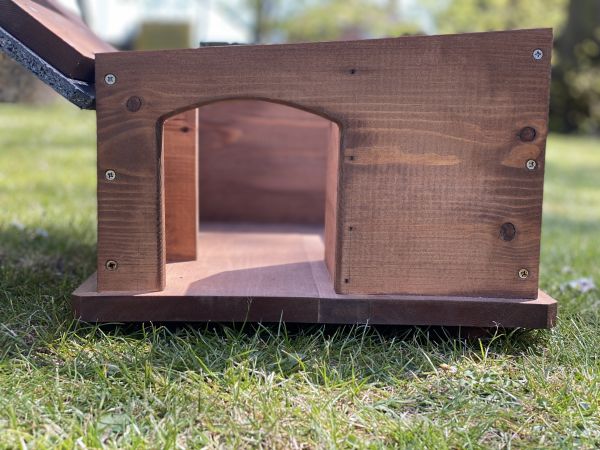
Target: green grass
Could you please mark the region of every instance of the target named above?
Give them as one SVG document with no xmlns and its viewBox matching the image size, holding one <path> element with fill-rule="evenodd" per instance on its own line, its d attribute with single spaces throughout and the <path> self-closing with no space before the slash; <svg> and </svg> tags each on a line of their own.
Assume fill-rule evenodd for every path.
<svg viewBox="0 0 600 450">
<path fill-rule="evenodd" d="M 548 147 L 541 286 L 560 301 L 558 326 L 550 331 L 521 331 L 465 342 L 436 330 L 360 327 L 210 326 L 94 326 L 72 322 L 68 295 L 95 267 L 95 177 L 94 114 L 63 106 L 44 109 L 2 105 L 0 109 L 0 448 L 248 448 L 534 448 L 598 448 L 600 444 L 600 322 L 598 289 L 582 294 L 564 287 L 565 282 L 585 276 L 600 282 L 600 141 L 552 135 Z"/>
</svg>

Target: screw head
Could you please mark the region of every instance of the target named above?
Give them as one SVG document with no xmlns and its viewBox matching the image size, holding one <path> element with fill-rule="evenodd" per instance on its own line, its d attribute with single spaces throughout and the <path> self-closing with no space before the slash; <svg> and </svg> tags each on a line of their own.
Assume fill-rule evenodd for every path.
<svg viewBox="0 0 600 450">
<path fill-rule="evenodd" d="M 110 170 L 110 169 L 105 172 L 105 176 L 106 180 L 111 181 L 115 180 L 116 178 L 116 174 L 114 170 Z"/>
<path fill-rule="evenodd" d="M 105 75 L 104 80 L 107 85 L 113 85 L 116 83 L 117 79 L 115 75 L 110 73 Z"/>
<path fill-rule="evenodd" d="M 537 166 L 537 162 L 534 160 L 528 160 L 526 163 L 526 165 L 527 169 L 531 171 L 535 170 Z"/>
<path fill-rule="evenodd" d="M 543 52 L 542 50 L 538 48 L 539 49 L 535 49 L 532 54 L 534 59 L 538 61 L 542 59 L 543 57 Z"/>
<path fill-rule="evenodd" d="M 127 100 L 126 104 L 126 108 L 131 112 L 136 112 L 140 110 L 142 106 L 142 100 L 140 97 L 136 96 L 132 96 Z"/>
<path fill-rule="evenodd" d="M 520 279 L 527 279 L 529 275 L 529 273 L 528 269 L 523 268 L 518 271 L 518 275 Z"/>
<path fill-rule="evenodd" d="M 111 271 L 116 271 L 118 267 L 118 263 L 116 261 L 112 260 L 108 260 L 107 262 L 106 260 L 105 266 L 106 270 Z"/>
</svg>

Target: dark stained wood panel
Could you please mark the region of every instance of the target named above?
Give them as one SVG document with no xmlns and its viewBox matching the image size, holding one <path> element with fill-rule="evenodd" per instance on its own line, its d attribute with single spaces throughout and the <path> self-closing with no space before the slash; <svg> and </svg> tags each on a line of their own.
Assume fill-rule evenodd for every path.
<svg viewBox="0 0 600 450">
<path fill-rule="evenodd" d="M 114 48 L 96 36 L 77 15 L 63 7 L 55 0 L 1 0 L 0 5 L 0 25 L 30 49 L 67 77 L 74 79 L 94 83 L 94 76 L 95 54 L 105 52 L 115 51 Z"/>
<path fill-rule="evenodd" d="M 99 73 L 116 73 L 119 82 L 113 86 L 97 85 L 98 99 L 99 170 L 115 165 L 128 175 L 121 185 L 99 182 L 99 259 L 98 286 L 100 290 L 158 290 L 165 287 L 162 170 L 157 125 L 165 117 L 186 109 L 224 99 L 252 98 L 284 103 L 328 117 L 342 126 L 336 222 L 335 290 L 347 294 L 407 294 L 507 298 L 537 298 L 545 139 L 546 139 L 552 31 L 543 29 L 441 36 L 423 36 L 376 40 L 285 45 L 212 47 L 192 50 L 100 54 L 97 59 Z M 132 117 L 123 109 L 131 94 L 147 99 L 144 107 Z M 101 262 L 115 255 L 122 260 L 117 271 L 105 272 Z M 500 230 L 504 223 L 514 224 L 517 233 L 511 241 L 502 240 Z M 518 137 L 524 127 L 536 128 L 535 140 L 525 143 Z M 545 55 L 540 61 L 532 57 L 534 49 L 541 49 Z M 533 156 L 538 168 L 529 171 L 525 165 Z M 526 280 L 517 276 L 521 268 L 529 271 Z"/>
<path fill-rule="evenodd" d="M 243 322 L 247 321 L 319 323 L 350 323 L 503 327 L 547 328 L 553 326 L 556 316 L 556 302 L 541 291 L 536 299 L 514 299 L 414 296 L 372 296 L 340 295 L 335 293 L 323 260 L 324 247 L 320 227 L 297 226 L 210 224 L 201 229 L 198 243 L 200 250 L 197 261 L 167 264 L 167 287 L 163 292 L 149 293 L 97 293 L 95 275 L 87 281 L 74 293 L 75 314 L 79 318 L 89 321 L 183 321 Z"/>
<path fill-rule="evenodd" d="M 326 156 L 329 149 L 330 121 L 320 116 L 281 104 L 252 100 L 234 100 L 209 104 L 199 109 L 199 137 L 200 147 L 199 160 L 201 208 L 201 220 L 266 223 L 304 223 L 323 224 L 325 209 L 325 180 Z"/>
</svg>

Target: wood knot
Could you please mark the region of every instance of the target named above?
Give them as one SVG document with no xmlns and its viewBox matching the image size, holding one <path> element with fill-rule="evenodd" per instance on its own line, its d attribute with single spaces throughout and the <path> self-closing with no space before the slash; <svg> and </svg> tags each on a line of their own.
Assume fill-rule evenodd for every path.
<svg viewBox="0 0 600 450">
<path fill-rule="evenodd" d="M 515 238 L 516 234 L 516 228 L 513 223 L 508 222 L 501 224 L 500 231 L 500 236 L 502 240 L 507 241 L 511 241 Z"/>
</svg>

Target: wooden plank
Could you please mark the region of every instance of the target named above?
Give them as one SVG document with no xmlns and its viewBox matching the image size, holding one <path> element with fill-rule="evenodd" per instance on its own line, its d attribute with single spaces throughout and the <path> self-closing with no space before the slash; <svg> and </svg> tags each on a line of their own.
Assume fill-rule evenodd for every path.
<svg viewBox="0 0 600 450">
<path fill-rule="evenodd" d="M 338 219 L 338 214 L 340 213 L 338 192 L 340 183 L 340 151 L 341 147 L 340 136 L 340 129 L 337 124 L 330 122 L 329 127 L 328 150 L 326 164 L 326 202 L 324 226 L 325 260 L 332 284 L 337 277 L 336 270 L 339 264 L 338 259 L 339 254 L 338 243 L 338 226 L 342 224 Z"/>
<path fill-rule="evenodd" d="M 537 292 L 545 141 L 546 136 L 552 31 L 548 29 L 441 36 L 423 36 L 349 42 L 260 46 L 211 47 L 187 50 L 100 54 L 96 60 L 100 73 L 115 73 L 119 81 L 114 86 L 97 85 L 98 100 L 99 168 L 120 167 L 127 175 L 127 182 L 117 189 L 102 180 L 99 185 L 99 289 L 163 289 L 165 281 L 160 145 L 157 139 L 157 124 L 163 118 L 191 107 L 226 99 L 252 98 L 284 103 L 328 117 L 342 126 L 342 162 L 339 176 L 335 286 L 337 292 L 369 294 L 382 293 L 535 299 Z M 134 94 L 149 98 L 143 109 L 131 117 L 124 110 L 125 99 Z M 118 271 L 105 272 L 102 260 L 111 255 L 125 258 Z M 516 234 L 513 240 L 502 240 L 500 231 L 504 223 L 515 224 Z M 518 137 L 524 127 L 535 127 L 536 135 L 532 142 L 524 142 Z M 538 165 L 532 172 L 525 167 L 532 154 Z M 532 51 L 539 48 L 545 55 L 540 61 L 533 58 Z M 526 280 L 518 277 L 521 267 L 529 271 Z"/>
<path fill-rule="evenodd" d="M 537 300 L 450 297 L 402 296 L 371 296 L 341 295 L 335 293 L 322 257 L 324 250 L 320 227 L 260 225 L 215 225 L 204 226 L 200 233 L 199 246 L 202 250 L 197 261 L 167 264 L 167 290 L 154 293 L 97 293 L 95 277 L 90 278 L 74 294 L 74 304 L 77 318 L 89 321 L 203 321 L 242 322 L 246 321 L 320 323 L 357 323 L 384 324 L 546 328 L 553 326 L 556 315 L 556 302 L 540 291 Z"/>
<path fill-rule="evenodd" d="M 202 198 L 200 212 L 203 221 L 228 221 L 268 223 L 314 223 L 323 224 L 325 207 L 325 173 L 330 121 L 320 116 L 281 104 L 252 100 L 234 100 L 210 104 L 200 108 L 200 194 Z"/>
<path fill-rule="evenodd" d="M 103 41 L 94 34 L 77 15 L 64 8 L 55 0 L 2 0 L 0 4 L 0 26 L 59 71 L 69 78 L 87 82 L 94 82 L 95 53 L 116 51 L 113 47 Z"/>
<path fill-rule="evenodd" d="M 192 109 L 170 118 L 163 124 L 164 174 L 165 208 L 166 261 L 179 261 L 194 260 L 196 256 L 198 225 L 199 220 L 198 211 L 198 110 Z"/>
</svg>

